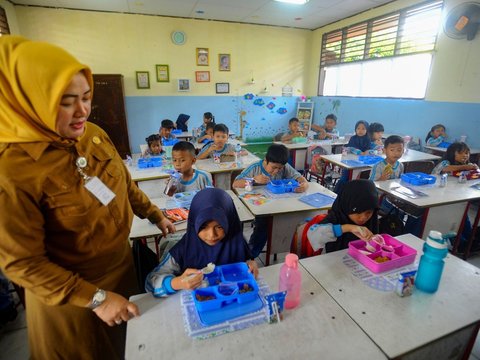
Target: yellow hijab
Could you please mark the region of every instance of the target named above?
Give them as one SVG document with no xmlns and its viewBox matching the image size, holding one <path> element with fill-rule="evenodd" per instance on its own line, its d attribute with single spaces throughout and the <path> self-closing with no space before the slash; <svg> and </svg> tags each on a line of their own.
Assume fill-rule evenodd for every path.
<svg viewBox="0 0 480 360">
<path fill-rule="evenodd" d="M 93 80 L 90 69 L 85 65 L 81 64 L 71 55 L 64 50 L 48 43 L 31 41 L 19 36 L 5 35 L 0 37 L 0 143 L 49 142 L 55 142 L 62 141 L 60 135 L 56 133 L 56 119 L 62 95 L 76 73 L 83 71 L 93 91 Z"/>
</svg>

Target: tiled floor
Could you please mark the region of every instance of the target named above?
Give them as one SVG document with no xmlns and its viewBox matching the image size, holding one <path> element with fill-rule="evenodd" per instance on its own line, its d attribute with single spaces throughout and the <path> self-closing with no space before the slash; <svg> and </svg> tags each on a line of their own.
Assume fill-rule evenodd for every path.
<svg viewBox="0 0 480 360">
<path fill-rule="evenodd" d="M 13 359 L 18 360 L 28 359 L 29 356 L 27 344 L 27 332 L 25 318 L 25 313 L 22 306 L 18 306 L 19 314 L 16 320 L 8 324 L 4 327 L 0 329 L 0 360 L 9 360 Z M 478 337 L 469 360 L 480 360 L 480 335 Z M 478 254 L 469 258 L 468 262 L 480 268 L 480 254 Z M 257 260 L 259 267 L 264 267 L 265 255 L 261 254 Z M 251 227 L 246 224 L 244 233 L 247 239 L 249 238 L 251 231 Z M 285 257 L 286 253 L 278 254 L 278 259 L 272 263 L 283 262 Z"/>
</svg>

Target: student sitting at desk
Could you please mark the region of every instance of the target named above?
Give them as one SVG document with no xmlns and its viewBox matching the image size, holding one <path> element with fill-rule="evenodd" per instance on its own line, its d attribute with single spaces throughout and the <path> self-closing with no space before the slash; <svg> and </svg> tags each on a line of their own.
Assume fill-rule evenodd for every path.
<svg viewBox="0 0 480 360">
<path fill-rule="evenodd" d="M 165 141 L 170 141 L 176 139 L 176 138 L 172 133 L 172 131 L 174 127 L 173 121 L 168 119 L 164 119 L 161 123 L 161 126 L 159 130 L 159 134 L 161 138 L 162 142 L 163 145 Z"/>
<path fill-rule="evenodd" d="M 214 125 L 215 125 L 215 119 L 212 113 L 210 112 L 205 112 L 203 118 L 203 122 L 199 129 L 200 129 L 200 137 L 203 137 L 205 134 L 207 127 L 208 124 L 211 123 Z"/>
<path fill-rule="evenodd" d="M 142 157 L 155 156 L 161 156 L 164 152 L 162 148 L 161 140 L 159 134 L 152 134 L 145 139 L 147 143 L 147 147 L 143 153 L 142 152 Z"/>
<path fill-rule="evenodd" d="M 289 131 L 281 136 L 281 141 L 284 142 L 290 141 L 294 138 L 299 137 L 305 137 L 305 133 L 300 130 L 300 126 L 298 118 L 293 117 L 289 121 L 289 126 L 288 124 Z"/>
<path fill-rule="evenodd" d="M 235 153 L 235 145 L 228 143 L 229 131 L 228 127 L 223 124 L 215 124 L 213 132 L 213 142 L 206 144 L 201 150 L 198 155 L 198 159 L 204 159 L 209 158 L 214 156 L 214 153 L 216 153 L 220 156 L 233 156 Z"/>
<path fill-rule="evenodd" d="M 246 179 L 253 179 L 253 185 L 265 185 L 272 180 L 290 179 L 294 179 L 298 181 L 300 186 L 294 191 L 299 192 L 305 192 L 308 187 L 308 183 L 306 179 L 291 166 L 287 163 L 289 154 L 287 149 L 284 145 L 278 144 L 273 144 L 268 148 L 265 159 L 253 164 L 248 167 L 240 174 L 236 178 L 231 187 L 243 188 L 246 184 Z M 267 219 L 260 217 L 255 219 L 255 226 L 249 242 L 253 257 L 257 257 L 267 242 Z"/>
<path fill-rule="evenodd" d="M 239 217 L 232 199 L 224 190 L 213 188 L 207 188 L 196 194 L 192 201 L 188 218 L 186 233 L 178 243 L 174 245 L 160 263 L 146 278 L 145 289 L 156 297 L 163 297 L 173 294 L 180 289 L 195 289 L 202 284 L 203 274 L 200 270 L 209 264 L 222 265 L 238 262 L 246 262 L 251 272 L 257 277 L 258 273 L 258 268 L 256 263 L 252 258 L 244 237 Z"/>
<path fill-rule="evenodd" d="M 478 169 L 478 164 L 469 163 L 470 149 L 467 144 L 461 142 L 457 142 L 452 144 L 448 147 L 443 160 L 433 169 L 432 174 L 438 175 L 444 173 L 452 174 L 452 172 L 461 171 L 474 170 Z"/>
<path fill-rule="evenodd" d="M 177 130 L 181 130 L 183 132 L 187 132 L 188 130 L 188 123 L 190 116 L 182 113 L 181 115 L 180 113 L 176 121 L 176 128 Z"/>
<path fill-rule="evenodd" d="M 384 132 L 384 128 L 382 124 L 374 122 L 369 125 L 368 130 L 368 135 L 371 141 L 370 148 L 371 152 L 383 152 L 384 145 L 382 141 L 383 134 Z"/>
<path fill-rule="evenodd" d="M 197 142 L 200 143 L 208 144 L 208 143 L 213 141 L 213 138 L 214 128 L 216 124 L 212 122 L 210 122 L 206 125 L 206 129 L 204 135 L 198 138 Z"/>
<path fill-rule="evenodd" d="M 316 132 L 317 132 L 317 138 L 320 140 L 331 139 L 335 136 L 339 137 L 338 136 L 338 132 L 336 128 L 337 124 L 337 117 L 333 114 L 328 114 L 325 119 L 325 122 L 323 126 L 321 126 L 314 124 L 311 125 L 311 129 Z"/>
<path fill-rule="evenodd" d="M 211 174 L 205 171 L 193 168 L 193 165 L 196 161 L 194 145 L 189 142 L 184 141 L 180 141 L 173 146 L 172 153 L 172 162 L 174 167 L 177 172 L 181 173 L 181 177 L 176 192 L 182 192 L 198 190 L 213 186 Z"/>
<path fill-rule="evenodd" d="M 351 137 L 346 147 L 348 148 L 350 153 L 359 154 L 367 154 L 371 146 L 371 141 L 367 134 L 368 122 L 363 120 L 359 120 L 355 125 L 355 135 Z"/>
<path fill-rule="evenodd" d="M 353 240 L 362 239 L 368 240 L 378 232 L 378 224 L 377 215 L 378 197 L 376 188 L 373 182 L 369 180 L 354 180 L 345 184 L 342 191 L 336 198 L 328 215 L 318 224 L 313 225 L 308 229 L 307 236 L 314 251 L 325 248 L 326 252 L 331 252 L 348 248 L 348 243 Z"/>
<path fill-rule="evenodd" d="M 425 139 L 425 144 L 428 146 L 432 146 L 437 147 L 446 140 L 446 129 L 444 125 L 440 124 L 435 124 L 428 133 Z"/>
</svg>

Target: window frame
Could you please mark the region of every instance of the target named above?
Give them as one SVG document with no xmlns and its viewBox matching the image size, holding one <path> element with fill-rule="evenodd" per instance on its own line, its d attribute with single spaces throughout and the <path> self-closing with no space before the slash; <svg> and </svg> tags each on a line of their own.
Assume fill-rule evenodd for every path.
<svg viewBox="0 0 480 360">
<path fill-rule="evenodd" d="M 432 54 L 432 63 L 433 61 L 433 55 L 436 49 L 439 30 L 435 35 L 431 44 L 433 49 L 418 51 L 413 51 L 404 53 L 400 53 L 405 20 L 418 14 L 410 14 L 416 10 L 430 5 L 433 7 L 427 11 L 438 10 L 443 11 L 445 0 L 428 0 L 423 2 L 362 21 L 337 29 L 327 32 L 322 35 L 322 41 L 320 49 L 320 61 L 317 93 L 320 97 L 324 95 L 324 86 L 326 74 L 325 68 L 328 66 L 340 66 L 343 64 L 349 64 L 363 62 L 414 55 L 424 53 Z M 382 21 L 394 21 L 397 17 L 397 25 L 389 27 L 395 29 L 395 43 L 392 55 L 387 55 L 379 57 L 373 57 L 369 54 L 371 47 L 374 24 Z M 363 48 L 363 54 L 362 59 L 345 61 L 345 57 L 347 52 L 347 42 L 349 39 L 349 31 L 365 32 L 365 39 L 362 44 Z M 332 43 L 329 38 L 335 38 L 339 38 L 340 44 L 340 50 L 338 59 L 328 59 L 328 53 L 332 51 L 328 49 L 328 45 Z M 378 38 L 373 39 L 378 41 Z"/>
</svg>

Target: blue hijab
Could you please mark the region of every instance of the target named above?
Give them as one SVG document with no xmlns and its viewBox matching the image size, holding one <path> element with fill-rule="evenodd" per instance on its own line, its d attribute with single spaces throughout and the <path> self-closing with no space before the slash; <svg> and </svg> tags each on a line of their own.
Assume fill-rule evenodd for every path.
<svg viewBox="0 0 480 360">
<path fill-rule="evenodd" d="M 352 147 L 360 150 L 363 152 L 369 150 L 371 147 L 371 141 L 368 135 L 368 133 L 367 133 L 363 136 L 359 136 L 355 134 L 355 135 L 351 137 L 348 144 L 347 143 L 347 147 Z M 363 124 L 367 130 L 369 126 L 368 122 L 361 120 L 362 121 L 358 121 L 355 125 L 355 133 L 358 126 L 358 125 Z"/>
<path fill-rule="evenodd" d="M 217 265 L 223 265 L 238 262 L 244 262 L 252 258 L 247 244 L 244 238 L 240 221 L 232 199 L 225 191 L 217 188 L 206 188 L 197 193 L 193 199 L 191 205 L 187 223 L 187 229 L 186 233 L 178 243 L 170 250 L 170 254 L 180 266 L 182 272 L 188 268 L 194 268 L 199 269 L 205 267 L 208 263 L 212 262 Z M 217 221 L 223 228 L 226 234 L 224 239 L 213 246 L 208 245 L 198 237 L 198 233 L 202 225 L 211 220 Z"/>
<path fill-rule="evenodd" d="M 189 115 L 184 114 L 180 114 L 177 119 L 176 122 L 176 128 L 184 132 L 188 131 L 187 123 L 190 117 Z"/>
</svg>

